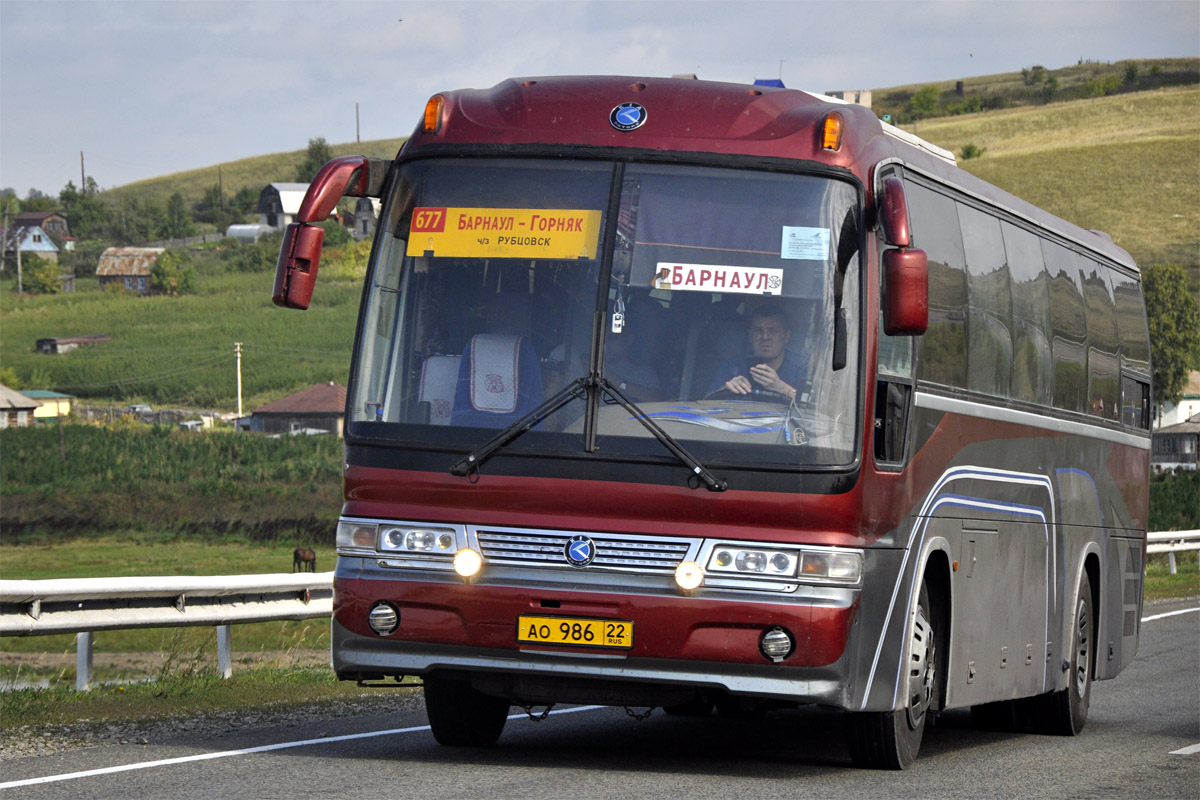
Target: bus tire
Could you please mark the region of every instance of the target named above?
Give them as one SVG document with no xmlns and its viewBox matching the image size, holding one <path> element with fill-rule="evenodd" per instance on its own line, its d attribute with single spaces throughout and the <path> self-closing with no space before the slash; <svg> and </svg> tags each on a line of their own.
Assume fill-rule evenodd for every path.
<svg viewBox="0 0 1200 800">
<path fill-rule="evenodd" d="M 432 677 L 424 679 L 424 695 L 427 714 L 433 736 L 438 743 L 445 746 L 483 747 L 494 745 L 500 737 L 508 715 L 509 705 L 507 700 L 484 694 L 472 688 L 467 681 Z"/>
<path fill-rule="evenodd" d="M 911 654 L 907 677 L 904 709 L 887 712 L 859 712 L 851 715 L 848 728 L 848 744 L 853 763 L 859 767 L 900 770 L 907 768 L 917 757 L 928 717 L 938 692 L 938 636 L 932 621 L 936 619 L 927 586 L 922 582 L 917 609 L 908 633 Z"/>
<path fill-rule="evenodd" d="M 1096 629 L 1090 578 L 1084 573 L 1074 607 L 1070 648 L 1066 661 L 1069 674 L 1068 686 L 1064 689 L 1031 698 L 1031 720 L 1034 731 L 1039 733 L 1068 736 L 1078 735 L 1085 726 L 1090 703 L 1090 692 L 1096 653 Z"/>
</svg>

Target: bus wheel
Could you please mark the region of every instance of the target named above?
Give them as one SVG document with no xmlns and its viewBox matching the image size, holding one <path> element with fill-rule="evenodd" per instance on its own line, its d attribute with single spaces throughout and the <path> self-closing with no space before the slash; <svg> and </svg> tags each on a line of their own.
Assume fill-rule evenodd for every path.
<svg viewBox="0 0 1200 800">
<path fill-rule="evenodd" d="M 906 769 L 915 759 L 919 750 L 929 710 L 934 702 L 937 683 L 937 636 L 932 623 L 933 615 L 927 587 L 923 582 L 914 620 L 908 634 L 910 655 L 905 690 L 905 708 L 889 712 L 864 712 L 852 714 L 849 721 L 848 742 L 853 763 L 861 767 L 891 769 Z"/>
<path fill-rule="evenodd" d="M 472 688 L 467 681 L 430 677 L 424 681 L 424 696 L 427 714 L 432 732 L 437 742 L 447 746 L 489 746 L 496 743 L 505 724 L 510 704 L 506 700 L 486 695 Z"/>
<path fill-rule="evenodd" d="M 1080 734 L 1086 722 L 1090 703 L 1090 692 L 1095 654 L 1095 623 L 1090 578 L 1084 573 L 1076 600 L 1067 668 L 1070 674 L 1067 688 L 1031 699 L 1031 716 L 1035 732 L 1049 734 L 1069 736 Z"/>
</svg>

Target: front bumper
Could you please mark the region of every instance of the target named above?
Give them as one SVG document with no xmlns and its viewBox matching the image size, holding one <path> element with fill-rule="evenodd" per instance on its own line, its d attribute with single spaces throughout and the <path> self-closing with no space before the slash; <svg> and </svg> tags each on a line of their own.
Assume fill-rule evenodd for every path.
<svg viewBox="0 0 1200 800">
<path fill-rule="evenodd" d="M 436 575 L 414 570 L 378 570 L 368 560 L 340 559 L 334 587 L 333 660 L 337 675 L 349 679 L 448 672 L 464 673 L 480 681 L 503 681 L 507 692 L 535 701 L 614 703 L 612 698 L 662 695 L 665 704 L 681 690 L 709 689 L 739 695 L 848 708 L 851 699 L 849 646 L 858 616 L 858 589 L 815 587 L 799 596 L 748 599 L 743 592 L 686 597 L 666 587 L 646 586 L 615 592 L 519 579 L 470 584 L 449 575 Z M 627 650 L 517 642 L 517 618 L 521 614 L 579 619 L 623 620 L 634 623 L 633 645 Z M 788 658 L 776 664 L 762 654 L 758 643 L 764 632 L 777 626 L 786 629 L 796 643 Z M 399 611 L 400 627 L 385 637 L 367 627 L 367 614 L 377 602 L 389 602 Z"/>
</svg>

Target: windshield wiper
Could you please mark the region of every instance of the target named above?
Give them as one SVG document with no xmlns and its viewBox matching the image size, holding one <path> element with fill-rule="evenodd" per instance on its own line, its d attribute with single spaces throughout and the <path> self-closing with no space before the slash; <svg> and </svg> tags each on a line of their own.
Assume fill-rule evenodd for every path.
<svg viewBox="0 0 1200 800">
<path fill-rule="evenodd" d="M 485 460 L 496 450 L 512 441 L 537 425 L 575 399 L 586 399 L 589 381 L 589 377 L 580 377 L 565 386 L 540 405 L 502 430 L 497 435 L 456 463 L 448 470 L 455 476 L 464 477 L 476 472 Z"/>
<path fill-rule="evenodd" d="M 721 492 L 727 490 L 727 482 L 717 478 L 702 464 L 650 418 L 644 411 L 628 398 L 609 380 L 599 375 L 594 375 L 591 379 L 597 387 L 617 402 L 641 424 L 669 451 L 688 467 L 710 491 Z"/>
<path fill-rule="evenodd" d="M 720 492 L 727 490 L 727 482 L 717 478 L 702 464 L 660 427 L 644 412 L 607 379 L 594 372 L 588 376 L 577 378 L 535 409 L 511 424 L 486 443 L 453 465 L 449 470 L 454 476 L 465 477 L 478 471 L 480 467 L 494 452 L 542 422 L 575 399 L 586 399 L 598 390 L 622 406 L 668 450 L 689 468 L 710 491 Z"/>
</svg>

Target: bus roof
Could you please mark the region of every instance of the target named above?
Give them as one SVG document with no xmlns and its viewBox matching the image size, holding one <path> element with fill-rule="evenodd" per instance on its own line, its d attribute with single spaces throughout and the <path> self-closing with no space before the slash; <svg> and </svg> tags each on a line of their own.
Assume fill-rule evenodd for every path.
<svg viewBox="0 0 1200 800">
<path fill-rule="evenodd" d="M 863 182 L 871 203 L 875 167 L 886 162 L 899 162 L 1059 234 L 1136 271 L 1132 258 L 1105 234 L 1075 226 L 957 167 L 952 153 L 881 121 L 870 109 L 831 97 L 792 89 L 677 78 L 568 76 L 508 79 L 488 89 L 465 89 L 440 93 L 445 103 L 438 131 L 429 133 L 420 124 L 404 149 L 410 153 L 430 145 L 519 145 L 594 148 L 624 148 L 808 160 L 849 170 Z M 836 110 L 845 120 L 842 145 L 836 152 L 823 149 L 819 137 L 825 118 Z M 620 126 L 611 121 L 620 106 L 635 103 L 643 109 L 635 127 Z"/>
</svg>

